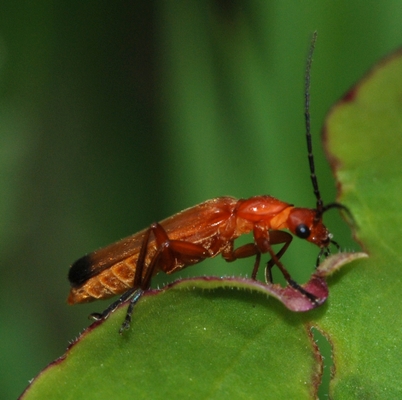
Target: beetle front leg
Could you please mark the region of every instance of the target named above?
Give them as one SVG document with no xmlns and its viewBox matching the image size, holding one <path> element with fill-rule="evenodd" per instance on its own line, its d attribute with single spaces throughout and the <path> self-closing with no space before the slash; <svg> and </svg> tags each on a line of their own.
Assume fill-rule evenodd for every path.
<svg viewBox="0 0 402 400">
<path fill-rule="evenodd" d="M 273 267 L 274 264 L 279 268 L 282 274 L 289 285 L 298 291 L 309 299 L 313 303 L 317 303 L 317 297 L 308 292 L 304 289 L 295 281 L 291 277 L 289 273 L 279 259 L 284 253 L 290 244 L 291 240 L 292 239 L 288 240 L 278 253 L 279 257 L 274 252 L 271 246 L 270 236 L 268 230 L 263 226 L 256 224 L 253 230 L 255 242 L 257 247 L 263 253 L 267 252 L 271 255 L 271 259 L 267 265 L 267 269 L 268 269 Z M 272 234 L 276 235 L 272 244 L 279 244 L 277 241 L 284 238 L 286 239 L 286 235 L 292 236 L 286 232 L 280 231 L 272 231 Z M 270 273 L 268 273 L 268 278 L 270 278 Z M 267 276 L 267 270 L 266 271 Z"/>
<path fill-rule="evenodd" d="M 277 244 L 281 243 L 279 240 L 282 235 L 286 239 L 287 232 L 279 231 L 272 231 L 271 233 L 276 242 L 272 243 L 270 233 L 266 227 L 262 225 L 256 224 L 253 230 L 254 239 L 257 247 L 261 253 L 268 253 L 271 255 L 271 259 L 268 263 L 269 267 L 272 263 L 271 269 L 274 264 L 278 266 L 287 282 L 291 281 L 291 277 L 286 269 L 279 259 L 283 254 L 286 250 L 290 243 L 285 243 L 284 247 L 278 252 L 279 258 L 275 253 L 272 248 L 272 244 Z"/>
</svg>

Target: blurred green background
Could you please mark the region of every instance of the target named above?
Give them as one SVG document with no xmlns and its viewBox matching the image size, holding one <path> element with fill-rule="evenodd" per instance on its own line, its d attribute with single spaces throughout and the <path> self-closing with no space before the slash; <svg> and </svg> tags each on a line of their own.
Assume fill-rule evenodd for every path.
<svg viewBox="0 0 402 400">
<path fill-rule="evenodd" d="M 400 1 L 367 2 L 363 1 L 223 1 L 31 2 L 3 0 L 0 5 L 0 204 L 1 225 L 0 399 L 16 398 L 36 374 L 50 362 L 63 354 L 69 342 L 89 323 L 86 318 L 90 312 L 103 310 L 109 301 L 69 307 L 65 303 L 69 288 L 66 276 L 70 263 L 86 253 L 137 231 L 182 209 L 221 195 L 240 197 L 267 194 L 301 206 L 314 207 L 315 203 L 309 178 L 304 137 L 303 101 L 305 61 L 312 31 L 319 32 L 312 73 L 312 118 L 316 164 L 321 191 L 326 202 L 334 201 L 336 195 L 335 184 L 318 138 L 325 116 L 333 103 L 380 58 L 402 44 L 402 9 Z M 296 240 L 284 259 L 292 274 L 301 281 L 307 278 L 314 264 L 317 248 Z M 246 260 L 228 265 L 220 257 L 187 270 L 194 274 L 251 274 L 252 260 Z M 335 210 L 326 217 L 326 223 L 345 249 L 355 248 L 348 229 Z M 158 283 L 168 282 L 167 276 L 159 278 Z"/>
</svg>

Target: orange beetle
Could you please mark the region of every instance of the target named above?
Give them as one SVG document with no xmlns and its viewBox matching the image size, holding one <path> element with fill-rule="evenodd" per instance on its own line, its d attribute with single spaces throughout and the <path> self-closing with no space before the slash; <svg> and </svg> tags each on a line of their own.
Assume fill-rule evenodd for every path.
<svg viewBox="0 0 402 400">
<path fill-rule="evenodd" d="M 322 222 L 322 213 L 331 208 L 347 208 L 335 202 L 324 206 L 319 192 L 313 159 L 310 126 L 309 102 L 310 72 L 316 37 L 314 33 L 307 63 L 306 73 L 305 106 L 306 136 L 311 179 L 317 202 L 315 209 L 298 208 L 268 195 L 263 195 L 239 200 L 232 197 L 220 197 L 207 201 L 178 213 L 135 234 L 85 256 L 76 261 L 70 268 L 68 276 L 71 286 L 68 303 L 73 304 L 108 298 L 120 294 L 124 294 L 102 313 L 90 314 L 95 319 L 106 318 L 118 305 L 130 299 L 130 304 L 120 332 L 129 328 L 134 305 L 145 291 L 150 288 L 151 278 L 160 271 L 171 274 L 191 265 L 221 254 L 225 260 L 230 262 L 240 258 L 255 256 L 255 260 L 251 278 L 256 279 L 262 253 L 269 253 L 271 258 L 265 269 L 266 281 L 272 281 L 271 270 L 274 265 L 279 268 L 288 284 L 314 303 L 317 298 L 294 281 L 280 260 L 292 241 L 293 235 L 306 240 L 318 246 L 320 250 L 317 260 L 317 266 L 322 255 L 328 256 L 330 243 L 339 248 L 338 244 L 332 240 L 332 236 Z M 239 236 L 252 232 L 254 241 L 236 248 L 233 243 Z M 283 244 L 276 254 L 271 245 Z"/>
</svg>

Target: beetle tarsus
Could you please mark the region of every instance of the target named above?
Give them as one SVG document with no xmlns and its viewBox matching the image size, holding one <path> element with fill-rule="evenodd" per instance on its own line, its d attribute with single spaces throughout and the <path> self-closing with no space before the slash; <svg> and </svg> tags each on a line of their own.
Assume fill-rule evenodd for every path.
<svg viewBox="0 0 402 400">
<path fill-rule="evenodd" d="M 144 292 L 144 290 L 140 288 L 138 288 L 132 292 L 132 296 L 130 300 L 129 306 L 128 306 L 125 319 L 119 330 L 119 332 L 121 335 L 124 331 L 129 329 L 131 324 L 132 316 L 135 304 L 139 301 Z"/>
<path fill-rule="evenodd" d="M 119 334 L 122 335 L 124 331 L 129 330 L 131 323 L 131 314 L 130 316 L 126 315 L 126 319 L 125 320 L 121 326 L 119 330 Z"/>
<path fill-rule="evenodd" d="M 306 297 L 314 304 L 319 305 L 319 301 L 317 297 L 311 293 L 307 291 L 296 282 L 291 279 L 287 281 L 291 287 L 295 289 Z"/>
<path fill-rule="evenodd" d="M 94 319 L 92 320 L 98 321 L 104 318 L 102 313 L 91 313 L 88 317 L 90 319 Z"/>
</svg>

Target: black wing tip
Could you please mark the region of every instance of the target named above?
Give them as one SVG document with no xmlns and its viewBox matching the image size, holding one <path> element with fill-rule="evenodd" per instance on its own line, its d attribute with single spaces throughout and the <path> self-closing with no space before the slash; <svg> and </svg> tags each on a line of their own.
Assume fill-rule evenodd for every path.
<svg viewBox="0 0 402 400">
<path fill-rule="evenodd" d="M 68 279 L 72 287 L 77 287 L 84 283 L 93 276 L 93 263 L 91 258 L 89 255 L 85 255 L 73 263 L 70 268 L 68 274 Z"/>
</svg>

